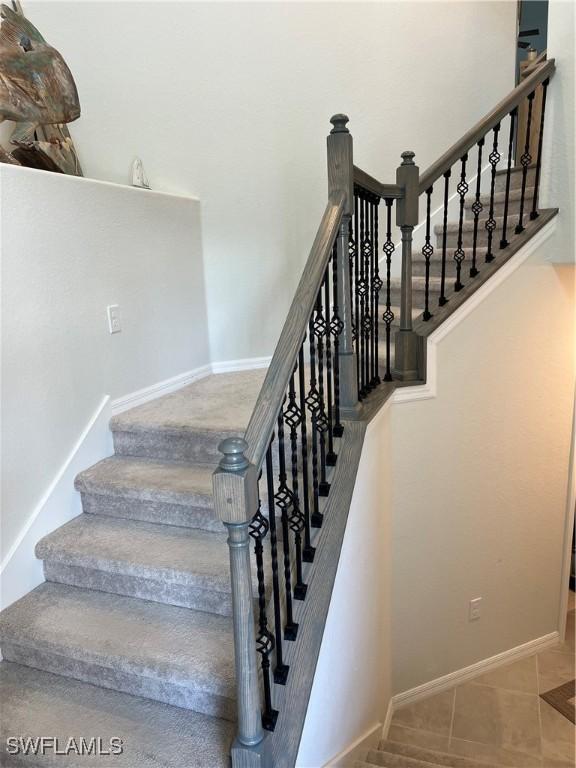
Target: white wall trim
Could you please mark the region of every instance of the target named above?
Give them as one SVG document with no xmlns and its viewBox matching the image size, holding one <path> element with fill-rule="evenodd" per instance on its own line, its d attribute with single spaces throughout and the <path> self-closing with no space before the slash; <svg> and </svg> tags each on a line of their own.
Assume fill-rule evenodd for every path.
<svg viewBox="0 0 576 768">
<path fill-rule="evenodd" d="M 212 371 L 212 365 L 208 364 L 151 385 L 113 400 L 111 404 L 112 414 L 115 415 L 134 407 L 138 406 L 157 398 L 175 391 L 181 388 L 209 375 Z"/>
<path fill-rule="evenodd" d="M 401 693 L 392 696 L 392 706 L 394 711 L 400 707 L 409 705 L 436 694 L 498 668 L 502 666 L 534 654 L 554 645 L 558 642 L 559 638 L 558 630 L 548 634 L 463 668 Z"/>
<path fill-rule="evenodd" d="M 516 253 L 485 283 L 449 316 L 427 339 L 427 382 L 423 385 L 400 387 L 396 389 L 391 398 L 393 403 L 402 403 L 435 398 L 437 393 L 437 345 L 458 326 L 512 274 L 552 235 L 556 228 L 556 216 L 540 230 Z"/>
<path fill-rule="evenodd" d="M 327 762 L 324 768 L 351 768 L 356 760 L 363 760 L 369 750 L 377 747 L 382 737 L 383 729 L 383 723 L 377 722 L 369 728 L 362 734 L 350 745 Z"/>
<path fill-rule="evenodd" d="M 240 371 L 252 370 L 265 368 L 269 366 L 271 361 L 271 356 L 266 356 L 262 357 L 258 357 L 224 361 L 212 363 L 212 373 L 216 374 Z"/>
<path fill-rule="evenodd" d="M 570 571 L 571 567 L 572 541 L 576 511 L 576 389 L 574 395 L 572 429 L 569 462 L 566 506 L 565 525 L 563 547 L 563 559 L 561 573 L 561 577 L 558 626 L 559 626 L 559 638 L 563 642 L 565 637 L 566 629 Z"/>
</svg>

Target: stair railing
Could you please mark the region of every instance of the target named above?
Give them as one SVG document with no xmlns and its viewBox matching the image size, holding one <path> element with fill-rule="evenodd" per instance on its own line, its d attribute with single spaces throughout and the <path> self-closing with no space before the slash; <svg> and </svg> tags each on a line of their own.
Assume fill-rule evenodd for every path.
<svg viewBox="0 0 576 768">
<path fill-rule="evenodd" d="M 554 71 L 554 59 L 537 66 L 513 91 L 421 175 L 412 152 L 403 152 L 395 184 L 383 184 L 353 164 L 353 144 L 346 115 L 334 115 L 328 142 L 328 202 L 244 437 L 228 438 L 219 445 L 223 457 L 212 479 L 216 512 L 228 530 L 232 593 L 238 720 L 237 736 L 232 747 L 232 766 L 274 768 L 294 764 L 312 680 L 297 677 L 298 692 L 303 698 L 298 719 L 283 724 L 298 734 L 289 740 L 291 753 L 273 744 L 282 720 L 282 690 L 300 670 L 290 668 L 299 634 L 295 605 L 310 598 L 307 568 L 335 555 L 323 550 L 318 531 L 324 524 L 324 511 L 348 430 L 354 434 L 353 422 L 362 418 L 364 402 L 384 380 L 391 392 L 395 381 L 413 382 L 425 379 L 425 334 L 443 318 L 440 309 L 449 301 L 446 295 L 449 183 L 454 165 L 458 166 L 455 293 L 464 287 L 462 273 L 465 196 L 475 181 L 470 278 L 480 275 L 477 243 L 483 207 L 488 201 L 486 264 L 494 260 L 493 245 L 496 228 L 501 227 L 500 250 L 509 247 L 511 173 L 521 173 L 520 202 L 514 233 L 523 234 L 528 174 L 534 172 L 530 218 L 536 220 L 547 85 Z M 412 322 L 412 232 L 419 221 L 419 199 L 424 196 L 425 309 L 417 323 Z M 439 309 L 432 310 L 430 299 L 430 261 L 434 251 L 431 228 L 433 190 L 442 178 L 442 270 Z M 394 250 L 393 220 L 401 233 L 400 325 L 394 336 L 391 267 Z M 495 179 L 501 156 L 498 146 L 501 123 L 508 120 L 503 218 L 497 223 L 495 215 Z M 531 136 L 532 106 L 537 89 L 542 92 L 536 147 Z M 482 200 L 483 149 L 488 143 L 489 194 Z M 524 100 L 528 103 L 525 131 L 518 133 L 518 112 Z M 512 165 L 518 135 L 525 144 L 518 169 Z M 305 650 L 317 660 L 324 625 L 317 627 L 315 648 Z M 383 272 L 379 262 L 380 247 L 384 255 Z M 476 162 L 471 164 L 469 154 L 476 149 Z M 254 568 L 251 562 L 250 545 L 254 545 Z M 383 340 L 379 328 L 380 317 L 384 323 Z M 469 167 L 476 173 L 469 183 Z"/>
</svg>

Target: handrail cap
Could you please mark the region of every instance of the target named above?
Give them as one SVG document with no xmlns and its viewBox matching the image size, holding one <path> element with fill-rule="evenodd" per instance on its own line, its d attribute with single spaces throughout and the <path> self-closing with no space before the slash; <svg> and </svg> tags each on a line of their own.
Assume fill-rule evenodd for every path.
<svg viewBox="0 0 576 768">
<path fill-rule="evenodd" d="M 334 126 L 330 133 L 332 134 L 339 133 L 349 133 L 349 130 L 346 126 L 349 121 L 349 117 L 343 113 L 339 113 L 330 117 L 330 123 Z"/>
<path fill-rule="evenodd" d="M 218 449 L 223 455 L 219 464 L 220 468 L 227 471 L 240 471 L 249 467 L 249 462 L 245 455 L 245 453 L 248 448 L 248 444 L 244 438 L 240 437 L 229 437 L 220 442 Z"/>
</svg>

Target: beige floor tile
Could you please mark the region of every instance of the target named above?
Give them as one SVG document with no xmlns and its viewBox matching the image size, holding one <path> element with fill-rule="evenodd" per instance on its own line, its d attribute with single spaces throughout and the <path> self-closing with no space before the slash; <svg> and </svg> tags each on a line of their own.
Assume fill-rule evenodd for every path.
<svg viewBox="0 0 576 768">
<path fill-rule="evenodd" d="M 504 768 L 541 768 L 542 764 L 540 756 L 505 749 L 498 747 L 492 745 L 452 738 L 450 741 L 449 751 L 454 754 L 481 762 L 485 762 L 492 766 L 501 766 Z"/>
<path fill-rule="evenodd" d="M 542 768 L 573 768 L 576 764 L 576 759 L 567 761 L 565 760 L 558 760 L 553 758 L 549 758 L 544 756 L 542 759 Z"/>
<path fill-rule="evenodd" d="M 568 761 L 574 759 L 576 728 L 570 721 L 558 712 L 545 701 L 540 698 L 540 710 L 542 733 L 542 753 L 545 758 L 551 758 Z"/>
<path fill-rule="evenodd" d="M 392 721 L 393 725 L 401 725 L 442 735 L 449 736 L 453 710 L 454 690 L 450 690 L 436 695 L 417 703 L 401 708 L 395 712 Z"/>
<path fill-rule="evenodd" d="M 540 693 L 548 691 L 574 679 L 575 679 L 575 659 L 573 653 L 560 653 L 554 650 L 547 650 L 537 655 L 539 686 Z"/>
<path fill-rule="evenodd" d="M 516 692 L 470 683 L 457 687 L 456 694 L 452 735 L 456 738 L 483 743 L 516 751 L 540 755 L 540 727 L 537 695 Z"/>
<path fill-rule="evenodd" d="M 538 693 L 538 682 L 536 660 L 535 655 L 527 658 L 508 664 L 474 679 L 472 682 L 489 686 L 528 693 Z"/>
<path fill-rule="evenodd" d="M 423 748 L 447 752 L 448 748 L 449 739 L 448 735 L 442 735 L 435 733 L 409 728 L 398 724 L 392 723 L 387 736 L 388 740 Z"/>
</svg>

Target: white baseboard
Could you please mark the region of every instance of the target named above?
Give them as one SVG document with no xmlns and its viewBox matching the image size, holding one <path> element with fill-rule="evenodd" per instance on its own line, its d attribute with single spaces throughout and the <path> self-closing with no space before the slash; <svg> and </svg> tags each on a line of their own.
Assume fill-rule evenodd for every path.
<svg viewBox="0 0 576 768">
<path fill-rule="evenodd" d="M 154 384 L 113 400 L 111 404 L 112 415 L 116 415 L 131 408 L 138 406 L 157 398 L 175 391 L 196 381 L 212 373 L 212 366 L 208 364 Z"/>
<path fill-rule="evenodd" d="M 266 368 L 270 365 L 271 360 L 271 356 L 267 356 L 263 357 L 258 357 L 212 363 L 211 370 L 215 374 L 251 370 Z"/>
<path fill-rule="evenodd" d="M 392 707 L 394 711 L 403 706 L 410 705 L 486 673 L 494 670 L 502 666 L 534 654 L 554 645 L 559 641 L 559 632 L 555 631 L 503 652 L 473 664 L 401 693 L 392 696 Z"/>
<path fill-rule="evenodd" d="M 36 545 L 41 538 L 81 513 L 80 495 L 74 490 L 74 478 L 81 471 L 100 460 L 112 452 L 112 443 L 108 426 L 111 415 L 110 398 L 105 395 L 49 486 L 35 507 L 0 565 L 0 609 L 3 609 L 33 589 L 44 581 L 42 565 L 35 557 L 34 550 Z"/>
<path fill-rule="evenodd" d="M 383 726 L 382 722 L 378 722 L 369 728 L 350 745 L 343 751 L 339 753 L 325 764 L 324 768 L 351 768 L 357 760 L 363 760 L 369 750 L 377 747 L 382 736 Z"/>
<path fill-rule="evenodd" d="M 552 235 L 556 227 L 556 217 L 554 217 L 521 248 L 485 283 L 449 316 L 427 339 L 427 379 L 426 384 L 396 388 L 391 398 L 393 403 L 403 403 L 435 398 L 437 393 L 437 345 L 458 326 L 506 280 Z"/>
</svg>

